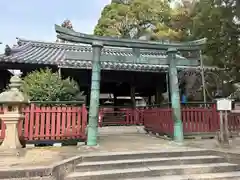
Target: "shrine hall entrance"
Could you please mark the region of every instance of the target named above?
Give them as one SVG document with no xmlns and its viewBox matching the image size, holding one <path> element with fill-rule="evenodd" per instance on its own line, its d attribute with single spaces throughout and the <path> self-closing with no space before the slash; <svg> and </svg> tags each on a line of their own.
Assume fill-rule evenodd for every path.
<svg viewBox="0 0 240 180">
<path fill-rule="evenodd" d="M 136 111 L 145 108 L 149 106 L 160 104 L 164 99 L 163 94 L 167 92 L 167 83 L 166 72 L 150 72 L 132 71 L 128 70 L 124 71 L 116 70 L 102 70 L 101 72 L 99 105 L 100 103 L 99 118 L 101 126 L 130 125 L 135 125 L 140 123 L 134 121 L 137 121 Z M 61 75 L 67 77 L 69 76 L 74 78 L 79 84 L 81 91 L 83 91 L 86 98 L 86 105 L 88 108 L 90 103 L 91 81 L 91 70 L 61 69 Z"/>
<path fill-rule="evenodd" d="M 163 99 L 161 98 L 162 94 L 167 91 L 166 84 L 166 78 L 165 73 L 147 72 L 125 71 L 102 71 L 101 75 L 100 92 L 99 126 L 124 126 L 139 125 L 144 124 L 140 113 L 141 109 L 144 109 L 148 106 L 155 104 L 160 104 Z"/>
</svg>

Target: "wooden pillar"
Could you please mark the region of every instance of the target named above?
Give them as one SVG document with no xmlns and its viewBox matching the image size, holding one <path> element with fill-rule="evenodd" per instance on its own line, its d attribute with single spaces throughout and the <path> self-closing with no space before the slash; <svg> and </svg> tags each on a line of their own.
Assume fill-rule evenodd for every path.
<svg viewBox="0 0 240 180">
<path fill-rule="evenodd" d="M 58 75 L 61 79 L 62 77 L 62 71 L 60 67 L 58 69 Z"/>
<path fill-rule="evenodd" d="M 150 94 L 148 97 L 148 105 L 152 105 L 152 96 Z"/>
<path fill-rule="evenodd" d="M 114 100 L 113 104 L 114 102 L 114 107 L 118 106 L 117 105 L 117 93 L 115 91 L 113 94 L 113 102 Z"/>
<path fill-rule="evenodd" d="M 88 86 L 86 91 L 87 91 L 86 95 L 87 93 L 86 105 L 89 106 L 90 104 L 90 95 L 91 91 L 90 90 L 90 86 L 89 88 Z"/>
<path fill-rule="evenodd" d="M 162 93 L 160 84 L 158 83 L 156 87 L 155 100 L 156 105 L 160 106 L 162 98 L 161 97 Z"/>
<path fill-rule="evenodd" d="M 168 99 L 167 103 L 169 104 L 170 102 L 170 97 L 171 99 L 170 95 L 169 84 L 169 74 L 167 71 L 166 76 L 166 91 Z"/>
<path fill-rule="evenodd" d="M 201 71 L 201 75 L 203 90 L 203 94 L 204 104 L 206 108 L 207 104 L 206 105 L 207 101 L 206 89 L 205 80 L 204 68 L 202 54 L 201 49 L 199 53 L 200 53 L 200 61 Z"/>
<path fill-rule="evenodd" d="M 135 93 L 135 86 L 131 84 L 130 89 L 130 93 L 132 105 L 133 108 L 137 107 L 136 106 Z"/>
</svg>

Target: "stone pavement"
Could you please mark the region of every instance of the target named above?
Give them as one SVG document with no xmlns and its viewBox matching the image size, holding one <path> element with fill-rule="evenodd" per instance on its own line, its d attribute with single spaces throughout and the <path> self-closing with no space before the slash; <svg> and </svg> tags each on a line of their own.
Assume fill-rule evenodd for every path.
<svg viewBox="0 0 240 180">
<path fill-rule="evenodd" d="M 159 138 L 158 137 L 146 134 L 142 127 L 140 126 L 131 126 L 127 127 L 122 126 L 118 127 L 108 127 L 100 128 L 99 131 L 99 146 L 94 148 L 89 148 L 79 147 L 80 152 L 89 153 L 93 151 L 96 152 L 115 152 L 136 151 L 166 151 L 172 149 L 179 149 L 177 150 L 186 149 L 191 149 L 191 147 L 184 146 L 180 146 L 172 141 L 167 140 Z"/>
<path fill-rule="evenodd" d="M 237 138 L 230 139 L 230 146 L 225 148 L 220 147 L 216 139 L 205 139 L 195 140 L 197 139 L 192 140 L 188 139 L 189 140 L 185 140 L 184 145 L 189 147 L 202 148 L 212 150 L 224 152 L 240 154 L 240 139 L 239 137 Z"/>
<path fill-rule="evenodd" d="M 101 128 L 99 132 L 100 133 L 99 142 L 100 145 L 94 148 L 88 148 L 83 145 L 78 147 L 74 146 L 54 147 L 43 147 L 39 148 L 27 149 L 24 157 L 1 157 L 0 166 L 0 170 L 4 169 L 13 168 L 18 168 L 38 166 L 46 166 L 50 164 L 58 162 L 65 159 L 73 157 L 78 155 L 82 155 L 91 153 L 114 152 L 137 151 L 166 151 L 172 149 L 189 149 L 189 147 L 180 146 L 172 142 L 152 136 L 144 134 L 144 133 L 140 127 L 107 127 L 105 128 Z"/>
</svg>

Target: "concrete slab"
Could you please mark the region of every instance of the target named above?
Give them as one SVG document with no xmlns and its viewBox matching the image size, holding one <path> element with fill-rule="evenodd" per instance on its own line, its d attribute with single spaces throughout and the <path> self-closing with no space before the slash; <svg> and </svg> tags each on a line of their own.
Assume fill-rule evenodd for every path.
<svg viewBox="0 0 240 180">
<path fill-rule="evenodd" d="M 79 164 L 78 166 L 100 165 L 113 164 L 130 163 L 137 162 L 141 162 L 143 163 L 153 161 L 160 162 L 161 164 L 161 161 L 167 161 L 180 160 L 178 161 L 187 160 L 204 159 L 214 159 L 223 158 L 218 156 L 208 155 L 210 156 L 193 156 L 175 157 L 157 158 L 153 158 L 135 159 L 129 159 L 109 161 L 102 161 L 84 162 Z"/>
<path fill-rule="evenodd" d="M 125 157 L 127 158 L 122 157 L 117 160 L 107 160 L 107 161 L 100 159 L 97 161 L 87 161 L 87 159 L 83 158 L 83 162 L 77 165 L 75 171 L 82 172 L 91 171 L 108 170 L 117 169 L 136 168 L 155 166 L 172 166 L 181 164 L 182 165 L 198 164 L 219 163 L 223 163 L 227 161 L 225 159 L 221 157 L 208 155 L 209 156 L 188 156 L 166 157 L 158 158 L 158 154 L 155 154 L 156 157 L 154 158 L 149 158 L 143 154 L 136 159 L 131 157 Z M 152 157 L 154 156 L 154 155 L 153 153 Z"/>
<path fill-rule="evenodd" d="M 101 177 L 103 180 L 105 174 L 106 175 L 116 175 L 117 178 L 118 174 L 122 174 L 120 175 L 126 174 L 127 177 L 129 173 L 139 173 L 153 171 L 161 171 L 164 175 L 164 170 L 169 170 L 174 171 L 175 169 L 178 170 L 182 170 L 187 171 L 187 169 L 191 170 L 194 168 L 198 170 L 196 170 L 197 172 L 196 173 L 204 169 L 205 168 L 210 170 L 212 168 L 218 168 L 223 167 L 228 168 L 237 166 L 235 164 L 225 163 L 215 163 L 213 164 L 201 164 L 189 165 L 185 165 L 165 166 L 150 166 L 134 168 L 121 169 L 105 170 L 96 171 L 78 172 L 74 172 L 72 173 L 68 176 L 66 177 L 69 178 L 82 177 L 83 178 L 91 176 L 99 176 L 99 180 Z"/>
<path fill-rule="evenodd" d="M 126 180 L 178 180 L 195 179 L 220 179 L 225 178 L 227 180 L 227 179 L 231 179 L 235 177 L 239 179 L 240 179 L 240 172 L 227 172 L 223 173 L 212 173 L 200 174 L 182 175 L 173 175 L 169 176 L 155 177 L 149 177 L 139 178 L 123 179 Z"/>
<path fill-rule="evenodd" d="M 131 134 L 145 134 L 144 127 L 145 126 L 106 126 L 108 127 L 103 127 L 99 128 L 99 131 L 98 132 L 100 136 L 109 135 L 124 134 L 122 135 Z"/>
</svg>

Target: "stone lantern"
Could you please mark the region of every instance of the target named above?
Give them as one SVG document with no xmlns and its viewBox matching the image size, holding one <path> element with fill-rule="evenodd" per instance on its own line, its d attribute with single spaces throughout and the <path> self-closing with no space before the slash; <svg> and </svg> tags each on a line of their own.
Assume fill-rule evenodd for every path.
<svg viewBox="0 0 240 180">
<path fill-rule="evenodd" d="M 9 153 L 13 155 L 14 154 L 19 155 L 19 151 L 22 146 L 19 140 L 18 131 L 18 124 L 20 120 L 24 117 L 21 111 L 22 107 L 30 102 L 29 101 L 29 100 L 19 89 L 21 85 L 22 81 L 20 77 L 16 75 L 15 75 L 10 79 L 10 83 L 9 85 L 10 89 L 0 94 L 0 103 L 3 104 L 4 111 L 3 114 L 0 114 L 0 119 L 5 123 L 6 127 L 5 137 L 0 147 L 0 154 L 7 154 Z"/>
</svg>

